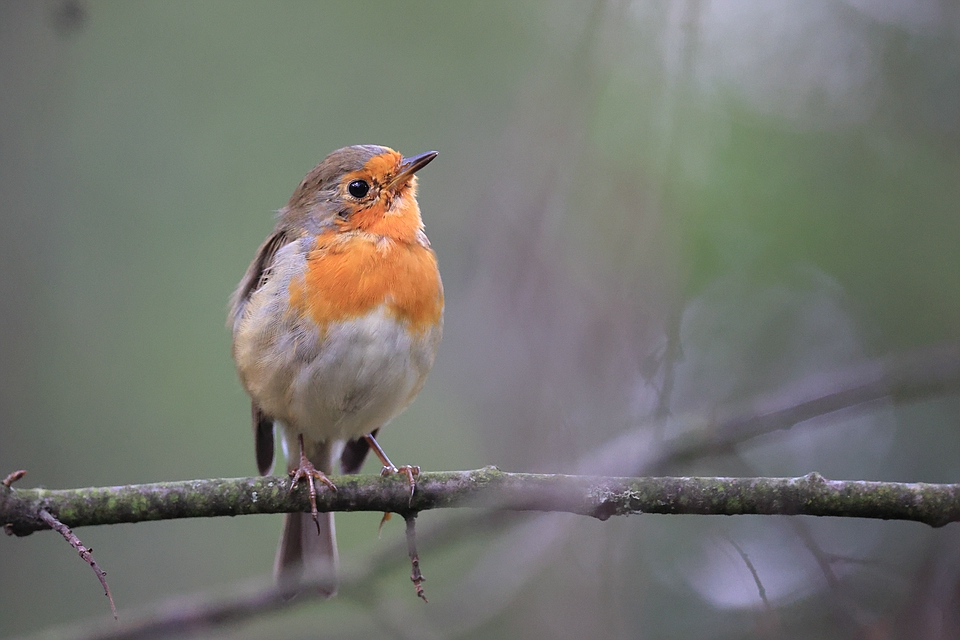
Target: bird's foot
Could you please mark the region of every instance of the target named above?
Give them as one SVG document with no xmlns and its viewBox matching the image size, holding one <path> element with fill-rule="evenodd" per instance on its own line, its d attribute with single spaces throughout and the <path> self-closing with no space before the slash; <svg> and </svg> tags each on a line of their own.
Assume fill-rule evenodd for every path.
<svg viewBox="0 0 960 640">
<path fill-rule="evenodd" d="M 381 471 L 381 477 L 396 474 L 405 476 L 409 482 L 410 490 L 410 501 L 412 501 L 417 485 L 417 480 L 420 474 L 420 467 L 413 465 L 403 465 L 398 467 L 391 464 L 390 466 L 384 465 Z"/>
<path fill-rule="evenodd" d="M 387 476 L 393 474 L 400 474 L 407 477 L 410 487 L 410 502 L 412 502 L 420 472 L 420 467 L 411 465 L 395 466 L 389 459 L 375 438 L 371 433 L 364 437 L 377 457 L 378 457 L 383 466 L 381 473 L 381 477 Z"/>
<path fill-rule="evenodd" d="M 306 456 L 303 449 L 303 440 L 301 434 L 300 439 L 300 460 L 299 465 L 296 469 L 290 470 L 289 474 L 292 478 L 291 481 L 290 492 L 294 491 L 299 481 L 305 478 L 308 484 L 309 500 L 311 507 L 311 514 L 317 527 L 318 536 L 320 532 L 319 516 L 316 499 L 317 492 L 314 480 L 320 481 L 336 493 L 337 489 L 335 485 L 322 471 L 317 469 L 313 464 Z"/>
</svg>

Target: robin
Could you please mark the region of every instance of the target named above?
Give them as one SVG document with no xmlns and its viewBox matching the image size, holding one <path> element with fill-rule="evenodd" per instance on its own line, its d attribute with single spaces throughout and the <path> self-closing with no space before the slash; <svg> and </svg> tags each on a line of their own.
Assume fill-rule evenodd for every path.
<svg viewBox="0 0 960 640">
<path fill-rule="evenodd" d="M 295 587 L 306 575 L 327 584 L 321 590 L 330 595 L 336 592 L 337 551 L 333 513 L 317 514 L 315 480 L 336 491 L 328 475 L 339 457 L 342 474 L 357 473 L 371 448 L 383 464 L 383 473 L 401 473 L 407 477 L 413 492 L 419 467 L 393 465 L 375 440 L 379 430 L 411 403 L 420 390 L 433 363 L 442 332 L 444 295 L 435 255 L 426 236 L 416 196 L 418 172 L 438 155 L 432 151 L 408 158 L 387 147 L 364 145 L 335 150 L 306 175 L 278 216 L 276 227 L 262 244 L 233 296 L 228 324 L 233 332 L 233 355 L 242 384 L 251 398 L 256 459 L 261 475 L 271 472 L 274 458 L 274 424 L 279 424 L 293 491 L 300 480 L 307 480 L 312 513 L 287 513 L 274 571 L 280 584 Z"/>
</svg>

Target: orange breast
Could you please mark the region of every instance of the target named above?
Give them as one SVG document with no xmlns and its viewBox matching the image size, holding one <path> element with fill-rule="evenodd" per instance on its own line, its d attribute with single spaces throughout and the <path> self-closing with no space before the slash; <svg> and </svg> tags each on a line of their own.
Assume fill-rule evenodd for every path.
<svg viewBox="0 0 960 640">
<path fill-rule="evenodd" d="M 291 308 L 306 314 L 323 330 L 331 323 L 360 317 L 384 305 L 390 315 L 408 325 L 411 330 L 421 334 L 439 321 L 443 310 L 443 293 L 435 255 L 431 249 L 421 244 L 380 240 L 368 234 L 339 234 L 332 232 L 318 237 L 316 247 L 308 254 L 306 276 L 291 281 L 289 292 Z"/>
</svg>

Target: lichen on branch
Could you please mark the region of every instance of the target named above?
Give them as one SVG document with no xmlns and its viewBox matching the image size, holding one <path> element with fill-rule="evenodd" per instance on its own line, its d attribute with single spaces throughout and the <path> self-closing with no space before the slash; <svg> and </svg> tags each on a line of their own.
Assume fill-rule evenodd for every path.
<svg viewBox="0 0 960 640">
<path fill-rule="evenodd" d="M 633 478 L 509 473 L 490 467 L 475 471 L 422 472 L 412 501 L 404 478 L 353 475 L 332 477 L 338 492 L 322 491 L 316 500 L 321 511 L 367 511 L 409 514 L 438 508 L 477 507 L 494 509 L 568 512 L 602 519 L 628 514 L 773 515 L 801 515 L 910 520 L 938 527 L 960 519 L 960 484 L 935 484 L 828 480 L 815 473 L 796 478 L 657 477 Z M 8 534 L 23 536 L 48 527 L 38 515 L 44 508 L 69 527 L 76 527 L 182 518 L 230 516 L 305 511 L 308 507 L 306 488 L 289 491 L 289 479 L 281 477 L 200 480 L 62 490 L 26 489 L 0 486 L 0 520 Z"/>
</svg>

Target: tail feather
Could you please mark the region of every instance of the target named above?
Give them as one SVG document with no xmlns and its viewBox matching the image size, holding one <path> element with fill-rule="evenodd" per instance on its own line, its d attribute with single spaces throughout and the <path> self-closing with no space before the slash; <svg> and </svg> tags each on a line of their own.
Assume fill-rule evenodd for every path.
<svg viewBox="0 0 960 640">
<path fill-rule="evenodd" d="M 316 584 L 319 591 L 329 597 L 335 595 L 337 588 L 339 563 L 333 513 L 319 513 L 317 524 L 310 513 L 287 513 L 285 517 L 284 526 L 276 558 L 274 572 L 278 585 L 292 596 L 300 589 L 303 583 Z M 307 456 L 316 468 L 326 474 L 331 473 L 336 442 L 307 443 Z M 288 466 L 296 467 L 298 457 L 288 451 Z"/>
<path fill-rule="evenodd" d="M 287 513 L 285 517 L 285 523 L 275 563 L 275 577 L 282 588 L 296 591 L 303 582 L 316 583 L 320 591 L 327 596 L 333 596 L 337 590 L 338 556 L 333 513 L 319 513 L 319 536 L 317 530 L 317 525 L 309 513 Z"/>
</svg>

